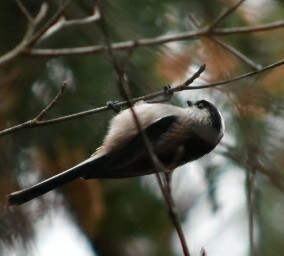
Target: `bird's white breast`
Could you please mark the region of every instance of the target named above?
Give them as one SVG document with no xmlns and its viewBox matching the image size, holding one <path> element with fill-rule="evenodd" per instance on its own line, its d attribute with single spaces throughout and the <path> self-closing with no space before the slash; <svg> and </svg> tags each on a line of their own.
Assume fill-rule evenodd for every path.
<svg viewBox="0 0 284 256">
<path fill-rule="evenodd" d="M 139 132 L 130 109 L 126 109 L 112 119 L 108 133 L 105 138 L 104 143 L 101 147 L 97 149 L 96 155 L 104 154 L 116 149 L 120 148 L 127 144 Z M 181 116 L 186 116 L 186 113 L 185 109 L 171 105 L 158 103 L 154 104 L 142 103 L 137 103 L 133 108 L 138 119 L 142 129 L 144 129 L 153 123 L 160 118 L 171 115 Z"/>
</svg>

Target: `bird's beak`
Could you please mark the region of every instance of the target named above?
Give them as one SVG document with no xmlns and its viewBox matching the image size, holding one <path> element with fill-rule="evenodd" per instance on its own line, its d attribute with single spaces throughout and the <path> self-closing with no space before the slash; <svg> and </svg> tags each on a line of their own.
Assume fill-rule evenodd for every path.
<svg viewBox="0 0 284 256">
<path fill-rule="evenodd" d="M 191 107 L 193 106 L 193 102 L 191 101 L 187 101 L 188 106 Z"/>
</svg>

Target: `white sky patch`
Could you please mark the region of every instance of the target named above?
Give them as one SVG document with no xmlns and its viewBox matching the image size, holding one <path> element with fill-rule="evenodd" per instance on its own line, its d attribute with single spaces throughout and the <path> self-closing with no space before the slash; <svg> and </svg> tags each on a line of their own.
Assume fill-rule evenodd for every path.
<svg viewBox="0 0 284 256">
<path fill-rule="evenodd" d="M 260 17 L 265 13 L 269 12 L 274 6 L 275 5 L 275 1 L 267 0 L 246 0 L 241 6 L 253 12 L 255 16 Z"/>
<path fill-rule="evenodd" d="M 246 209 L 246 199 L 243 186 L 244 180 L 244 175 L 242 171 L 238 169 L 235 169 L 225 173 L 222 175 L 217 186 L 217 192 L 216 196 L 218 201 L 219 209 L 215 212 L 212 211 L 211 204 L 207 196 L 207 190 L 200 191 L 200 187 L 204 187 L 202 183 L 196 183 L 196 181 L 204 179 L 203 170 L 191 169 L 187 173 L 189 176 L 191 172 L 193 176 L 200 175 L 201 179 L 194 178 L 194 184 L 188 176 L 188 187 L 199 187 L 199 200 L 190 211 L 183 226 L 184 233 L 192 256 L 200 255 L 201 248 L 205 248 L 208 255 L 213 256 L 225 255 L 236 256 L 246 255 L 248 251 L 248 225 Z M 181 250 L 180 242 L 177 237 L 176 233 L 174 234 L 173 244 L 176 249 L 176 251 L 182 253 Z"/>
<path fill-rule="evenodd" d="M 178 203 L 180 197 L 188 197 L 182 200 L 184 204 L 189 204 L 190 210 L 187 215 L 185 220 L 182 224 L 184 232 L 190 252 L 192 256 L 200 256 L 201 249 L 205 248 L 207 254 L 211 256 L 229 255 L 232 256 L 242 256 L 247 254 L 249 249 L 248 228 L 248 221 L 246 205 L 246 198 L 244 186 L 245 175 L 243 170 L 232 165 L 223 157 L 213 152 L 203 159 L 215 166 L 220 166 L 220 169 L 225 170 L 220 176 L 216 185 L 216 197 L 218 208 L 216 212 L 213 211 L 211 202 L 208 196 L 208 190 L 205 179 L 204 168 L 201 161 L 197 161 L 185 166 L 186 170 L 176 173 L 176 176 L 182 175 L 183 181 L 178 185 L 184 188 L 173 189 L 175 199 Z M 223 96 L 218 91 L 198 90 L 191 90 L 180 95 L 181 101 L 190 100 L 196 101 L 202 99 L 208 100 L 216 105 L 222 114 L 226 122 L 228 131 L 225 131 L 225 135 L 222 140 L 225 144 L 234 145 L 235 143 L 232 137 L 230 118 L 227 118 L 230 113 L 226 108 L 223 108 Z M 182 251 L 180 242 L 175 231 L 173 233 L 173 246 L 178 255 L 182 255 Z M 205 84 L 207 74 L 202 74 L 203 79 L 196 79 L 191 86 Z M 214 152 L 219 152 L 224 150 L 223 146 L 218 146 Z M 189 73 L 194 73 L 196 67 Z M 193 201 L 192 195 L 194 195 L 195 200 Z M 183 189 L 183 192 L 176 192 Z"/>
<path fill-rule="evenodd" d="M 85 236 L 80 230 L 74 223 L 70 217 L 63 208 L 61 208 L 56 210 L 52 210 L 51 213 L 46 215 L 35 225 L 36 233 L 34 244 L 35 252 L 34 250 L 34 255 L 41 256 L 61 256 L 65 255 L 72 256 L 96 256 L 89 242 Z"/>
</svg>

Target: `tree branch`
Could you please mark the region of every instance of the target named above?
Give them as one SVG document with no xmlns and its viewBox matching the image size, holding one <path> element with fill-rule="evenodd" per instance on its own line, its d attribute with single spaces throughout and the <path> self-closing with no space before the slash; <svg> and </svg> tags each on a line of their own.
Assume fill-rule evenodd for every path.
<svg viewBox="0 0 284 256">
<path fill-rule="evenodd" d="M 210 40 L 211 40 L 227 51 L 229 52 L 236 57 L 251 67 L 255 70 L 257 70 L 261 69 L 261 65 L 260 65 L 256 63 L 252 60 L 250 59 L 245 55 L 236 49 L 232 46 L 225 43 L 213 37 L 211 37 Z"/>
<path fill-rule="evenodd" d="M 234 82 L 253 76 L 260 74 L 271 69 L 275 68 L 284 64 L 284 60 L 271 64 L 259 70 L 250 72 L 230 79 L 214 83 L 196 86 L 185 86 L 188 84 L 188 80 L 181 84 L 175 87 L 170 88 L 167 93 L 165 90 L 128 100 L 130 102 L 124 101 L 116 103 L 117 107 L 122 107 L 129 106 L 129 103 L 133 104 L 139 101 L 146 101 L 163 96 L 168 96 L 168 93 L 174 93 L 186 90 L 194 90 L 199 89 L 210 88 L 218 86 L 222 86 Z M 9 128 L 1 131 L 0 136 L 3 136 L 11 133 L 17 131 L 28 128 L 33 128 L 39 126 L 44 126 L 57 123 L 90 115 L 110 110 L 109 106 L 105 106 L 85 111 L 57 118 L 46 120 L 39 121 L 35 122 L 32 119 L 26 122 Z M 204 68 L 202 66 L 200 69 Z"/>
<path fill-rule="evenodd" d="M 222 14 L 214 21 L 210 24 L 210 30 L 214 30 L 214 28 L 215 28 L 224 20 L 236 10 L 245 0 L 241 0 L 238 2 L 233 6 L 227 10 Z"/>
<path fill-rule="evenodd" d="M 35 18 L 32 17 L 25 8 L 20 1 L 17 1 L 19 7 L 27 18 L 28 20 L 28 24 L 26 32 L 21 42 L 13 49 L 0 57 L 0 66 L 2 66 L 19 55 L 25 50 L 27 49 L 32 40 L 32 37 L 35 31 L 36 27 L 42 20 L 45 16 L 47 12 L 48 8 L 47 4 L 45 3 L 42 4 L 40 9 L 38 13 Z"/>
<path fill-rule="evenodd" d="M 190 256 L 189 250 L 186 241 L 179 219 L 175 210 L 174 201 L 172 197 L 170 181 L 166 182 L 166 185 L 162 181 L 162 177 L 167 171 L 165 167 L 159 159 L 155 153 L 150 141 L 142 128 L 140 120 L 130 102 L 130 97 L 125 87 L 124 71 L 122 69 L 113 53 L 109 39 L 109 35 L 103 13 L 101 11 L 102 15 L 101 22 L 101 26 L 105 41 L 106 41 L 107 51 L 115 71 L 117 75 L 117 83 L 121 94 L 128 104 L 138 131 L 142 135 L 145 147 L 152 162 L 159 187 L 161 191 L 167 206 L 169 212 L 169 216 L 176 231 L 180 240 L 184 256 Z M 188 85 L 194 81 L 205 69 L 205 64 L 192 77 L 185 82 Z"/>
<path fill-rule="evenodd" d="M 62 85 L 61 86 L 60 90 L 56 96 L 47 107 L 43 109 L 39 115 L 34 118 L 35 121 L 39 121 L 43 119 L 48 113 L 58 102 L 63 96 L 66 90 L 67 86 L 67 81 L 64 81 Z"/>
<path fill-rule="evenodd" d="M 78 25 L 83 25 L 91 23 L 99 20 L 100 18 L 100 14 L 99 9 L 95 7 L 92 15 L 81 19 L 68 20 L 68 21 L 63 17 L 62 17 L 56 22 L 51 23 L 50 22 L 51 26 L 47 26 L 47 29 L 41 33 L 40 40 L 37 41 L 41 41 L 48 37 L 49 37 L 53 34 L 57 33 L 60 30 L 64 28 L 73 26 Z M 57 13 L 56 17 L 60 17 Z"/>
<path fill-rule="evenodd" d="M 284 19 L 276 22 L 265 24 L 253 26 L 241 27 L 229 28 L 225 28 L 210 30 L 210 26 L 204 28 L 197 31 L 189 32 L 185 32 L 173 35 L 169 35 L 152 38 L 147 38 L 129 41 L 119 42 L 111 44 L 112 50 L 117 51 L 124 51 L 142 47 L 146 47 L 180 41 L 195 39 L 202 37 L 226 36 L 247 33 L 267 31 L 278 29 L 284 27 Z M 74 55 L 95 54 L 100 53 L 105 51 L 106 49 L 104 45 L 93 45 L 95 46 L 78 47 L 72 48 L 50 49 L 29 49 L 24 52 L 24 54 L 36 56 L 59 56 Z"/>
</svg>

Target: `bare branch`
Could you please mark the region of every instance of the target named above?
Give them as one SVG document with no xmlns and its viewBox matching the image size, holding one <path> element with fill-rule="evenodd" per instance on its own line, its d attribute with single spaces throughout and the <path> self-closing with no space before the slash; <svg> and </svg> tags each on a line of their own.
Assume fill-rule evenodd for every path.
<svg viewBox="0 0 284 256">
<path fill-rule="evenodd" d="M 184 86 L 186 87 L 190 85 L 195 80 L 205 71 L 206 66 L 204 63 L 198 70 L 198 71 L 193 74 L 193 76 L 188 79 L 181 85 L 179 86 Z"/>
<path fill-rule="evenodd" d="M 239 34 L 260 32 L 273 30 L 277 29 L 282 28 L 284 27 L 284 20 L 280 20 L 280 21 L 273 22 L 271 23 L 258 25 L 252 26 L 240 27 L 230 28 L 214 29 L 214 34 L 217 36 L 225 36 Z"/>
<path fill-rule="evenodd" d="M 164 44 L 172 42 L 194 39 L 202 37 L 225 36 L 247 33 L 267 31 L 278 29 L 284 27 L 284 19 L 276 22 L 265 24 L 252 26 L 229 28 L 215 29 L 211 31 L 208 27 L 201 29 L 197 31 L 180 33 L 179 34 L 162 36 L 153 38 L 148 38 L 130 41 L 121 42 L 113 43 L 111 46 L 112 50 L 118 51 L 123 51 L 138 48 Z M 72 48 L 50 49 L 30 49 L 24 52 L 24 54 L 36 56 L 58 56 L 75 55 L 94 54 L 103 52 L 106 50 L 104 45 L 94 45 L 96 46 L 78 47 Z"/>
<path fill-rule="evenodd" d="M 238 58 L 245 63 L 250 66 L 254 69 L 257 70 L 261 69 L 261 65 L 260 65 L 256 63 L 252 60 L 247 57 L 247 56 L 243 54 L 232 46 L 225 43 L 219 40 L 212 37 L 210 39 L 217 44 L 232 54 L 236 57 Z"/>
<path fill-rule="evenodd" d="M 217 44 L 225 50 L 229 52 L 236 57 L 245 63 L 250 66 L 254 69 L 257 70 L 261 68 L 261 66 L 250 59 L 232 46 L 223 42 L 216 38 L 212 36 L 213 37 L 208 37 L 209 39 Z M 210 27 L 213 31 L 213 28 L 217 26 L 221 21 L 222 20 L 229 15 L 241 4 L 246 0 L 242 1 L 242 0 L 239 2 L 234 6 L 230 9 L 229 9 L 214 22 L 210 25 Z M 189 18 L 192 23 L 197 30 L 201 28 L 200 24 L 193 15 L 190 15 Z"/>
<path fill-rule="evenodd" d="M 264 72 L 271 69 L 275 68 L 284 64 L 284 60 L 282 60 L 267 66 L 261 69 L 244 74 L 233 78 L 218 82 L 205 85 L 196 86 L 180 88 L 182 90 L 188 90 L 201 89 L 208 88 L 225 85 L 226 84 L 238 81 Z M 175 91 L 179 91 L 179 87 L 172 89 Z"/>
<path fill-rule="evenodd" d="M 67 86 L 67 81 L 64 81 L 61 86 L 60 90 L 56 96 L 46 108 L 42 110 L 40 114 L 34 118 L 34 120 L 39 121 L 43 119 L 48 113 L 58 102 L 63 96 L 66 90 Z"/>
<path fill-rule="evenodd" d="M 41 119 L 45 117 L 48 113 L 58 102 L 63 96 L 67 86 L 67 82 L 65 80 L 61 86 L 60 90 L 53 100 L 51 101 L 49 105 L 45 108 L 33 119 L 23 123 L 7 129 L 0 132 L 0 136 L 19 130 L 26 128 L 30 128 L 38 126 L 42 126 L 42 122 Z"/>
<path fill-rule="evenodd" d="M 90 115 L 110 110 L 109 106 L 104 106 L 99 108 L 89 110 L 57 118 L 47 120 L 39 121 L 35 123 L 31 120 L 21 124 L 12 127 L 1 131 L 0 136 L 3 136 L 22 129 L 31 128 L 39 126 L 44 126 L 69 120 L 79 118 Z M 263 68 L 259 70 L 248 73 L 226 80 L 215 83 L 208 84 L 197 86 L 184 86 L 185 83 L 169 89 L 171 93 L 173 93 L 185 90 L 192 90 L 208 88 L 219 86 L 221 86 L 244 79 L 248 77 L 254 76 L 262 73 L 271 69 L 275 68 L 284 64 L 284 60 L 274 63 Z M 129 102 L 125 101 L 115 104 L 119 107 L 123 107 L 131 105 L 139 101 L 147 101 L 155 98 L 160 97 L 165 95 L 165 91 L 163 90 L 158 92 L 150 94 L 129 100 Z"/>
<path fill-rule="evenodd" d="M 34 34 L 31 39 L 28 46 L 29 46 L 29 48 L 34 44 L 39 41 L 45 32 L 59 20 L 62 14 L 66 7 L 71 1 L 72 0 L 64 0 L 66 1 L 62 3 L 58 9 L 50 19 Z M 26 51 L 30 50 L 27 47 Z"/>
<path fill-rule="evenodd" d="M 96 6 L 92 15 L 85 18 L 80 19 L 76 19 L 64 22 L 63 27 L 65 27 L 77 25 L 82 25 L 92 23 L 99 20 L 101 17 L 101 15 L 98 8 Z"/>
<path fill-rule="evenodd" d="M 172 180 L 172 176 L 173 172 L 171 170 L 163 173 L 164 174 L 166 178 L 166 182 L 165 186 L 166 192 L 164 196 L 168 205 L 169 215 L 175 227 L 181 243 L 182 244 L 183 254 L 186 256 L 190 256 L 189 249 L 188 251 L 187 244 L 184 233 L 181 226 L 176 209 L 175 203 L 172 196 L 172 186 L 171 182 Z"/>
<path fill-rule="evenodd" d="M 105 20 L 103 14 L 102 16 L 101 23 L 102 27 L 102 31 L 106 42 L 107 50 L 113 66 L 116 72 L 118 78 L 117 83 L 121 94 L 128 104 L 134 120 L 136 126 L 140 134 L 142 135 L 145 147 L 152 162 L 155 172 L 156 177 L 161 191 L 169 211 L 169 215 L 172 222 L 176 230 L 180 240 L 184 255 L 185 256 L 190 256 L 190 255 L 183 231 L 176 213 L 174 209 L 174 202 L 171 195 L 170 182 L 166 182 L 167 186 L 163 184 L 161 176 L 167 171 L 156 155 L 152 146 L 149 140 L 142 127 L 140 120 L 130 102 L 130 98 L 125 86 L 124 72 L 118 62 L 112 50 L 110 42 L 107 28 Z M 199 76 L 199 75 L 194 74 L 193 80 Z M 200 71 L 200 73 L 204 71 L 206 65 L 203 65 L 203 71 Z"/>
<path fill-rule="evenodd" d="M 34 22 L 34 26 L 38 25 L 43 19 L 46 15 L 48 10 L 48 6 L 47 3 L 43 3 L 40 8 L 39 12 L 38 13 L 31 21 L 33 24 Z"/>
<path fill-rule="evenodd" d="M 207 254 L 204 248 L 202 248 L 201 251 L 200 256 L 206 256 Z"/>
<path fill-rule="evenodd" d="M 49 27 L 41 37 L 40 40 L 42 40 L 46 38 L 51 36 L 51 35 L 56 33 L 60 30 L 64 28 L 69 27 L 76 25 L 83 25 L 91 23 L 99 20 L 101 17 L 99 10 L 96 6 L 92 15 L 85 18 L 80 19 L 68 20 L 68 21 L 63 17 L 62 17 L 53 25 Z"/>
<path fill-rule="evenodd" d="M 15 0 L 15 1 L 17 4 L 19 8 L 26 17 L 29 22 L 32 22 L 33 17 L 32 16 L 25 6 L 24 5 L 20 0 Z"/>
<path fill-rule="evenodd" d="M 246 176 L 246 182 L 247 196 L 246 194 L 247 200 L 248 219 L 249 233 L 249 245 L 250 255 L 252 256 L 256 256 L 256 247 L 255 234 L 254 236 L 255 230 L 255 214 L 256 214 L 255 210 L 256 200 L 255 198 L 256 194 L 255 177 L 255 170 L 249 167 L 250 163 L 247 163 Z"/>
<path fill-rule="evenodd" d="M 20 1 L 17 1 L 21 9 L 24 13 L 28 20 L 28 24 L 26 32 L 21 42 L 13 49 L 7 53 L 0 57 L 0 66 L 5 64 L 19 55 L 25 50 L 27 49 L 32 39 L 32 37 L 37 26 L 45 16 L 47 12 L 48 7 L 46 3 L 43 3 L 38 13 L 35 18 L 32 18 L 32 17 L 25 8 Z"/>
<path fill-rule="evenodd" d="M 241 0 L 236 4 L 232 6 L 232 7 L 227 10 L 222 14 L 214 21 L 210 24 L 210 30 L 212 30 L 216 27 L 226 18 L 234 12 L 245 0 Z"/>
</svg>

